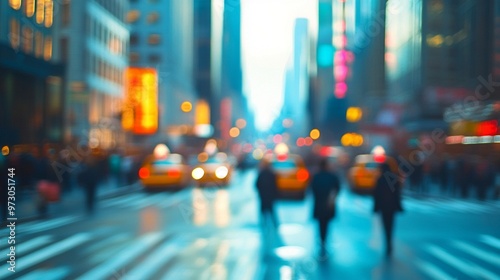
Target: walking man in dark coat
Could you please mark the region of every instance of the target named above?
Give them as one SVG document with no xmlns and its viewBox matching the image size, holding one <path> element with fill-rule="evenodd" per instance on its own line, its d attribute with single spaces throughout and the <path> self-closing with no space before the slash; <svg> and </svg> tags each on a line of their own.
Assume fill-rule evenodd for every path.
<svg viewBox="0 0 500 280">
<path fill-rule="evenodd" d="M 381 214 L 385 236 L 386 246 L 386 256 L 391 256 L 393 247 L 392 244 L 392 236 L 394 224 L 394 217 L 396 212 L 402 211 L 401 198 L 401 189 L 398 176 L 392 172 L 388 163 L 382 163 L 380 167 L 380 176 L 377 181 L 374 192 L 374 212 L 377 212 Z"/>
<path fill-rule="evenodd" d="M 98 160 L 94 155 L 89 155 L 86 159 L 82 167 L 78 180 L 80 184 L 84 189 L 86 197 L 86 209 L 88 214 L 93 214 L 95 206 L 96 195 L 97 187 L 101 179 L 102 173 Z"/>
<path fill-rule="evenodd" d="M 275 227 L 277 225 L 277 219 L 274 212 L 274 203 L 277 197 L 277 190 L 276 177 L 275 173 L 271 169 L 269 161 L 263 159 L 261 163 L 261 168 L 256 181 L 256 186 L 259 196 L 261 204 L 261 209 L 262 221 L 264 221 L 268 215 L 270 216 Z"/>
<path fill-rule="evenodd" d="M 321 159 L 319 166 L 319 170 L 312 178 L 311 186 L 314 198 L 314 202 L 313 217 L 318 221 L 319 231 L 321 242 L 321 254 L 323 255 L 327 252 L 325 247 L 328 234 L 328 225 L 331 219 L 335 218 L 335 201 L 340 188 L 340 180 L 336 174 L 328 170 L 328 163 L 327 159 Z"/>
</svg>

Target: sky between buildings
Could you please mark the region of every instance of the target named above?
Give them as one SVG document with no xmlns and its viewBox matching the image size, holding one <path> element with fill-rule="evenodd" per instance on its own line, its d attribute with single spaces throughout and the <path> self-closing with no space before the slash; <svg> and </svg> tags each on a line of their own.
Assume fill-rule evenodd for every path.
<svg viewBox="0 0 500 280">
<path fill-rule="evenodd" d="M 242 62 L 244 82 L 244 91 L 248 98 L 250 107 L 255 111 L 256 125 L 259 130 L 265 130 L 269 128 L 273 121 L 279 114 L 283 103 L 285 71 L 293 50 L 293 40 L 294 20 L 300 17 L 309 18 L 309 32 L 315 39 L 317 31 L 317 0 L 241 0 L 241 20 Z"/>
</svg>

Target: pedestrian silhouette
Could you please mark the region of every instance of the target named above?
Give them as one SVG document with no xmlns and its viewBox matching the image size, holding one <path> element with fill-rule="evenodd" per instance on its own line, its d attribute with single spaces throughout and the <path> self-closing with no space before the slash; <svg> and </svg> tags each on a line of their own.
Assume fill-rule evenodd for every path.
<svg viewBox="0 0 500 280">
<path fill-rule="evenodd" d="M 380 213 L 382 220 L 385 235 L 386 255 L 391 256 L 393 249 L 392 237 L 393 235 L 394 221 L 395 213 L 403 210 L 401 203 L 401 187 L 399 181 L 397 180 L 398 176 L 392 172 L 388 163 L 382 163 L 380 166 L 380 176 L 377 180 L 373 195 L 374 199 L 374 212 Z"/>
<path fill-rule="evenodd" d="M 97 186 L 99 183 L 101 175 L 102 176 L 98 160 L 95 155 L 90 154 L 85 160 L 82 166 L 78 179 L 79 184 L 84 188 L 86 200 L 86 209 L 88 214 L 93 214 L 95 206 L 95 203 Z"/>
<path fill-rule="evenodd" d="M 337 175 L 328 169 L 328 162 L 326 158 L 323 158 L 319 164 L 319 171 L 312 177 L 311 186 L 314 198 L 314 203 L 313 216 L 318 222 L 320 239 L 321 243 L 320 254 L 325 256 L 326 252 L 326 242 L 328 234 L 328 224 L 335 216 L 336 212 L 335 201 L 340 189 L 340 181 Z"/>
<path fill-rule="evenodd" d="M 274 210 L 274 203 L 276 199 L 278 194 L 277 187 L 277 179 L 275 173 L 271 170 L 270 162 L 266 159 L 261 160 L 260 170 L 256 182 L 256 186 L 260 200 L 261 220 L 262 223 L 270 216 L 275 228 L 278 224 L 278 222 Z"/>
</svg>

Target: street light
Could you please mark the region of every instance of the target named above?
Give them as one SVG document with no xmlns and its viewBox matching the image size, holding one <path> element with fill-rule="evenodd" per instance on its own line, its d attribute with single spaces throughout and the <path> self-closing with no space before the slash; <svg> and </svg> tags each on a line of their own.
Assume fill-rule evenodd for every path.
<svg viewBox="0 0 500 280">
<path fill-rule="evenodd" d="M 239 128 L 235 127 L 232 127 L 229 132 L 229 135 L 233 138 L 235 138 L 239 136 L 240 132 Z"/>
<path fill-rule="evenodd" d="M 309 135 L 313 140 L 317 140 L 320 136 L 320 132 L 319 130 L 315 128 L 316 129 L 312 129 L 310 132 L 310 135 Z"/>
<path fill-rule="evenodd" d="M 192 106 L 191 102 L 188 101 L 184 101 L 181 105 L 181 110 L 186 113 L 191 111 L 192 110 Z"/>
</svg>

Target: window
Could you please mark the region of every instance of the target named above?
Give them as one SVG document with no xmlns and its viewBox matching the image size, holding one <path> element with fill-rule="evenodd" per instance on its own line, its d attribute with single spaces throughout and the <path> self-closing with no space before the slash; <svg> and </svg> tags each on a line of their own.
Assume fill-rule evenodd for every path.
<svg viewBox="0 0 500 280">
<path fill-rule="evenodd" d="M 52 57 L 52 38 L 49 36 L 45 38 L 44 43 L 44 59 L 46 60 L 50 60 Z"/>
<path fill-rule="evenodd" d="M 161 56 L 157 54 L 153 54 L 149 55 L 149 59 L 148 57 L 149 62 L 154 63 L 159 63 L 161 60 Z"/>
<path fill-rule="evenodd" d="M 53 23 L 53 0 L 45 0 L 45 27 L 51 27 Z M 38 0 L 40 1 L 42 0 Z"/>
<path fill-rule="evenodd" d="M 20 25 L 18 20 L 14 18 L 12 18 L 10 22 L 10 40 L 12 48 L 16 49 L 19 47 L 20 43 Z"/>
<path fill-rule="evenodd" d="M 130 63 L 135 63 L 139 62 L 140 58 L 139 54 L 137 53 L 130 53 L 129 57 Z"/>
<path fill-rule="evenodd" d="M 35 35 L 35 56 L 38 57 L 42 57 L 43 55 L 43 37 L 42 33 L 37 31 Z"/>
<path fill-rule="evenodd" d="M 30 27 L 26 26 L 24 26 L 22 30 L 22 37 L 23 51 L 26 53 L 31 53 L 33 50 L 33 31 Z"/>
<path fill-rule="evenodd" d="M 30 17 L 34 15 L 35 7 L 35 0 L 26 0 L 25 3 L 25 13 L 27 17 Z"/>
<path fill-rule="evenodd" d="M 157 12 L 150 12 L 152 13 L 148 14 L 147 18 L 147 22 L 151 24 L 158 22 L 159 18 L 159 13 Z"/>
<path fill-rule="evenodd" d="M 38 24 L 42 24 L 44 20 L 45 13 L 44 8 L 45 8 L 45 4 L 43 0 L 39 0 L 37 1 L 36 14 L 36 21 Z"/>
<path fill-rule="evenodd" d="M 160 35 L 156 34 L 151 34 L 148 38 L 148 43 L 151 45 L 158 45 L 160 42 Z"/>
<path fill-rule="evenodd" d="M 21 6 L 21 0 L 9 0 L 9 3 L 12 8 L 16 10 L 19 10 Z"/>
<path fill-rule="evenodd" d="M 133 45 L 133 46 L 138 44 L 139 42 L 139 37 L 137 33 L 133 33 L 132 35 L 131 33 L 130 40 L 130 44 Z"/>
<path fill-rule="evenodd" d="M 134 23 L 138 21 L 140 17 L 140 12 L 137 10 L 132 10 L 128 12 L 126 16 L 126 22 L 130 23 Z"/>
<path fill-rule="evenodd" d="M 70 22 L 70 14 L 71 16 L 70 9 L 70 2 L 69 0 L 65 0 L 62 4 L 62 22 L 63 26 L 68 26 Z"/>
</svg>

